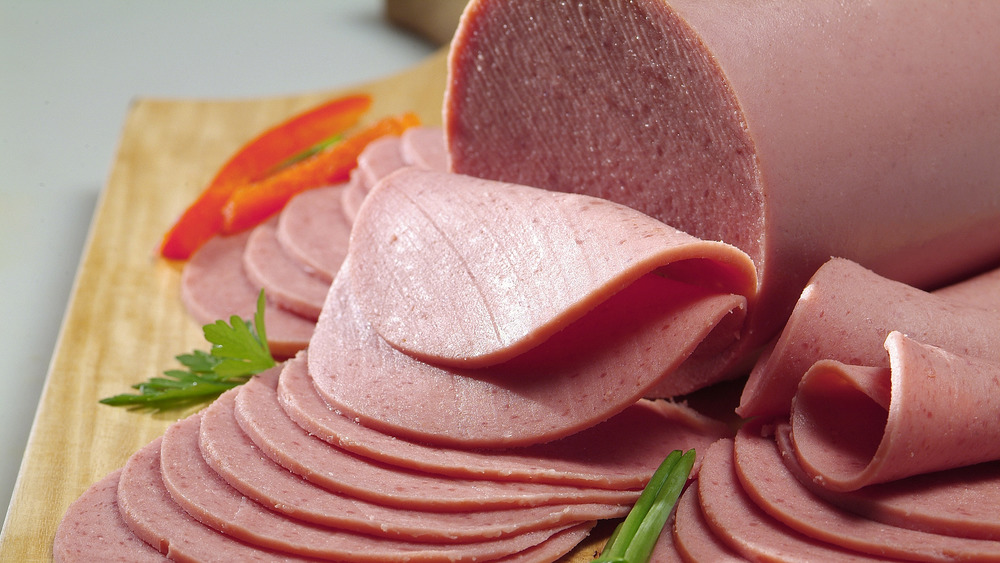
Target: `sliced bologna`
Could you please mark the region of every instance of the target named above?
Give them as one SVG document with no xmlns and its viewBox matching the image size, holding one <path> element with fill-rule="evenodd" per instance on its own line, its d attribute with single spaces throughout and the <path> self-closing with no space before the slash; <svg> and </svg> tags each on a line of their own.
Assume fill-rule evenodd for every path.
<svg viewBox="0 0 1000 563">
<path fill-rule="evenodd" d="M 279 378 L 277 392 L 279 401 L 286 414 L 309 433 L 337 447 L 380 462 L 426 472 L 452 476 L 563 484 L 613 489 L 641 488 L 646 484 L 666 453 L 674 449 L 699 451 L 717 439 L 732 434 L 728 426 L 702 415 L 683 404 L 665 401 L 641 400 L 605 422 L 558 440 L 532 446 L 499 450 L 477 450 L 434 447 L 379 432 L 362 425 L 330 408 L 318 394 L 307 371 L 306 350 L 286 362 Z"/>
<path fill-rule="evenodd" d="M 157 550 L 137 537 L 122 519 L 117 502 L 117 491 L 121 469 L 117 469 L 91 486 L 69 506 L 57 528 L 53 544 L 53 560 L 57 563 L 85 563 L 96 561 L 111 563 L 162 563 L 169 560 Z"/>
<path fill-rule="evenodd" d="M 386 563 L 394 561 L 471 561 L 495 559 L 516 553 L 536 545 L 567 526 L 535 531 L 492 540 L 458 543 L 427 543 L 375 537 L 307 523 L 284 516 L 248 499 L 232 488 L 207 465 L 201 455 L 198 444 L 200 421 L 199 415 L 194 415 L 171 426 L 163 437 L 161 453 L 161 471 L 164 484 L 175 502 L 199 521 L 229 536 L 262 548 L 315 558 Z"/>
<path fill-rule="evenodd" d="M 1000 363 L 957 354 L 941 348 L 923 344 L 894 331 L 884 341 L 891 368 L 873 368 L 828 361 L 817 362 L 803 377 L 792 405 L 791 424 L 799 462 L 808 473 L 832 491 L 848 491 L 909 476 L 1000 459 Z"/>
<path fill-rule="evenodd" d="M 956 286 L 955 293 L 962 292 L 963 297 L 948 298 L 947 290 L 931 293 L 886 278 L 848 259 L 831 259 L 817 271 L 804 290 L 786 326 L 773 345 L 755 365 L 745 386 L 738 411 L 743 417 L 784 415 L 789 412 L 792 398 L 803 375 L 818 360 L 831 360 L 872 367 L 889 367 L 888 356 L 883 344 L 890 331 L 899 331 L 925 344 L 941 347 L 959 354 L 1000 361 L 1000 316 L 990 307 L 1000 307 L 1000 274 L 985 275 Z"/>
<path fill-rule="evenodd" d="M 739 479 L 739 484 L 754 502 L 772 517 L 805 535 L 859 552 L 919 561 L 1000 561 L 1000 542 L 943 535 L 894 526 L 877 521 L 863 515 L 844 510 L 814 495 L 802 483 L 808 478 L 802 470 L 792 471 L 786 465 L 795 461 L 784 459 L 772 433 L 763 430 L 760 424 L 750 423 L 739 432 L 735 440 L 735 466 Z"/>
<path fill-rule="evenodd" d="M 283 249 L 309 268 L 319 277 L 330 282 L 339 270 L 347 251 L 351 224 L 342 207 L 341 199 L 343 192 L 347 189 L 343 184 L 311 190 L 307 190 L 291 199 L 279 215 L 277 225 L 277 238 Z"/>
<path fill-rule="evenodd" d="M 293 518 L 317 524 L 375 536 L 424 542 L 463 542 L 487 540 L 533 531 L 623 516 L 628 510 L 628 505 L 587 504 L 555 505 L 509 509 L 442 512 L 384 506 L 324 489 L 279 465 L 262 453 L 240 428 L 233 414 L 235 395 L 229 392 L 202 413 L 199 442 L 204 459 L 213 470 L 236 490 L 259 503 Z"/>
<path fill-rule="evenodd" d="M 670 536 L 670 545 L 682 561 L 730 563 L 744 562 L 749 560 L 738 555 L 725 543 L 718 538 L 706 522 L 701 509 L 697 486 L 689 486 L 682 494 L 677 502 L 672 527 L 660 535 L 662 541 L 665 536 Z M 658 554 L 660 547 L 659 542 L 654 555 Z M 664 550 L 670 555 L 668 546 L 664 545 Z"/>
<path fill-rule="evenodd" d="M 321 310 L 330 286 L 330 282 L 314 275 L 287 253 L 280 244 L 276 235 L 276 227 L 270 223 L 265 223 L 254 228 L 248 239 L 243 255 L 243 266 L 249 280 L 255 285 L 263 288 L 268 300 L 285 310 L 309 320 L 316 321 Z"/>
<path fill-rule="evenodd" d="M 733 458 L 733 441 L 726 439 L 714 443 L 705 454 L 697 483 L 699 501 L 706 523 L 716 537 L 739 555 L 751 560 L 784 561 L 788 560 L 856 562 L 869 561 L 893 561 L 897 559 L 861 553 L 816 539 L 800 533 L 771 517 L 753 501 L 739 483 Z"/>
<path fill-rule="evenodd" d="M 185 265 L 181 279 L 181 293 L 184 304 L 191 315 L 198 323 L 207 324 L 221 319 L 228 320 L 232 314 L 245 319 L 253 318 L 260 289 L 250 281 L 243 268 L 243 253 L 251 231 L 246 231 L 235 235 L 213 238 L 200 248 Z M 265 319 L 266 331 L 272 354 L 278 357 L 290 357 L 307 345 L 315 326 L 314 322 L 287 311 L 269 302 L 266 306 Z"/>
<path fill-rule="evenodd" d="M 758 267 L 761 305 L 751 312 L 743 349 L 748 355 L 778 332 L 811 274 L 832 255 L 854 260 L 890 278 L 926 289 L 972 274 L 1000 260 L 1000 198 L 996 198 L 1000 165 L 994 150 L 1000 141 L 1000 62 L 1000 2 L 912 2 L 825 1 L 740 4 L 738 18 L 731 2 L 692 0 L 648 0 L 597 2 L 552 2 L 548 0 L 473 1 L 468 5 L 452 43 L 444 121 L 453 172 L 603 197 L 632 207 L 701 239 L 725 241 L 746 250 Z M 735 367 L 736 356 L 716 368 Z"/>
<path fill-rule="evenodd" d="M 404 162 L 408 165 L 430 170 L 448 171 L 448 155 L 442 127 L 426 126 L 418 126 L 409 128 L 401 134 L 401 151 Z"/>
<path fill-rule="evenodd" d="M 218 532 L 194 519 L 175 502 L 164 485 L 160 470 L 160 456 L 161 436 L 131 455 L 122 470 L 117 493 L 117 499 L 123 519 L 135 535 L 173 560 L 188 561 L 216 561 L 221 560 L 269 563 L 279 562 L 294 563 L 306 563 L 311 559 L 261 549 Z"/>
<path fill-rule="evenodd" d="M 498 480 L 464 479 L 414 471 L 379 463 L 350 454 L 311 435 L 288 418 L 276 400 L 274 379 L 255 379 L 242 389 L 236 400 L 236 415 L 241 427 L 260 449 L 279 464 L 325 488 L 374 502 L 411 509 L 465 511 L 477 509 L 492 509 L 578 503 L 631 504 L 638 496 L 640 491 L 590 488 L 565 485 Z"/>
</svg>

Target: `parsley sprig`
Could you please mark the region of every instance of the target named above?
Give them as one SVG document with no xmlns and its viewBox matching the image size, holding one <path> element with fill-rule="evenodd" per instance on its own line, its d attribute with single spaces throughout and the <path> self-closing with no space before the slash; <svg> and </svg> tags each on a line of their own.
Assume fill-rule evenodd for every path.
<svg viewBox="0 0 1000 563">
<path fill-rule="evenodd" d="M 693 449 L 683 453 L 679 450 L 674 450 L 667 456 L 655 472 L 633 507 L 623 522 L 615 529 L 598 558 L 594 559 L 592 563 L 643 563 L 648 561 L 661 532 L 688 479 L 695 460 L 695 453 Z"/>
<path fill-rule="evenodd" d="M 100 404 L 157 410 L 183 407 L 212 400 L 228 389 L 241 385 L 254 375 L 276 365 L 267 344 L 264 316 L 265 297 L 262 290 L 257 301 L 256 311 L 252 323 L 233 314 L 228 325 L 223 319 L 204 326 L 203 330 L 206 340 L 212 345 L 209 352 L 197 350 L 189 354 L 177 355 L 176 359 L 187 369 L 166 370 L 163 377 L 154 377 L 143 383 L 136 384 L 131 387 L 138 390 L 138 394 L 121 394 L 101 399 Z"/>
</svg>

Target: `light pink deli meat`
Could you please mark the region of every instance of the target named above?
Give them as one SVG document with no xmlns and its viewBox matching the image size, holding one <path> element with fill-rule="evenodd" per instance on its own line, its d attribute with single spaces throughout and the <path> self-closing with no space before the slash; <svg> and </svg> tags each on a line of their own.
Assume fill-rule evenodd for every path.
<svg viewBox="0 0 1000 563">
<path fill-rule="evenodd" d="M 236 398 L 235 415 L 241 427 L 261 451 L 279 464 L 325 488 L 374 502 L 410 509 L 461 511 L 577 503 L 630 504 L 638 497 L 639 490 L 614 490 L 554 484 L 450 477 L 415 471 L 380 463 L 351 454 L 310 435 L 286 416 L 277 400 L 273 380 L 250 381 Z"/>
<path fill-rule="evenodd" d="M 810 478 L 799 469 L 791 469 L 795 459 L 783 458 L 781 450 L 776 443 L 773 429 L 752 421 L 742 428 L 735 440 L 734 458 L 740 486 L 764 511 L 793 529 L 808 536 L 861 552 L 896 557 L 901 559 L 925 561 L 1000 561 L 1000 542 L 937 534 L 882 523 L 865 514 L 849 512 L 811 493 L 817 486 L 804 486 Z M 935 510 L 929 505 L 922 510 Z"/>
<path fill-rule="evenodd" d="M 160 448 L 162 441 L 161 436 L 139 450 L 130 457 L 122 470 L 118 487 L 117 500 L 123 519 L 134 534 L 175 561 L 228 561 L 305 563 L 313 560 L 292 555 L 260 549 L 220 533 L 194 519 L 174 501 L 164 485 L 160 469 Z"/>
<path fill-rule="evenodd" d="M 199 415 L 194 415 L 171 426 L 163 437 L 161 453 L 161 470 L 164 484 L 174 500 L 197 520 L 227 535 L 258 547 L 315 558 L 375 563 L 433 561 L 473 561 L 495 559 L 516 553 L 540 543 L 564 527 L 524 533 L 492 540 L 455 543 L 417 542 L 369 536 L 336 528 L 306 523 L 271 510 L 258 503 L 251 501 L 232 488 L 204 462 L 199 449 Z"/>
<path fill-rule="evenodd" d="M 311 434 L 337 447 L 374 460 L 419 471 L 470 478 L 482 478 L 578 485 L 614 489 L 642 488 L 668 451 L 674 450 L 702 449 L 717 439 L 730 435 L 729 426 L 704 416 L 681 403 L 641 400 L 605 422 L 558 440 L 532 446 L 499 450 L 476 450 L 435 447 L 409 441 L 368 428 L 334 411 L 319 396 L 308 373 L 305 352 L 286 362 L 279 378 L 277 392 L 280 403 L 287 415 Z"/>
<path fill-rule="evenodd" d="M 833 491 L 848 491 L 909 476 L 1000 459 L 1000 363 L 957 354 L 941 348 L 923 344 L 894 330 L 884 341 L 890 368 L 849 365 L 829 360 L 817 362 L 805 375 L 793 401 L 791 416 L 792 435 L 800 463 L 807 473 Z"/>
<path fill-rule="evenodd" d="M 446 174 L 404 169 L 385 179 L 370 195 L 355 225 L 348 259 L 333 285 L 310 346 L 309 371 L 321 395 L 333 407 L 371 427 L 408 439 L 461 447 L 511 447 L 565 437 L 615 415 L 660 383 L 689 390 L 706 384 L 695 370 L 682 375 L 681 363 L 718 352 L 737 337 L 744 308 L 753 295 L 753 269 L 745 255 L 733 247 L 694 239 L 622 206 L 584 196 L 564 194 Z M 396 346 L 454 364 L 507 360 L 488 368 L 474 369 L 422 362 Z M 581 225 L 569 218 L 582 211 L 589 222 Z M 401 390 L 410 400 L 406 409 L 397 407 Z"/>
<path fill-rule="evenodd" d="M 213 238 L 200 248 L 185 265 L 181 277 L 181 295 L 183 303 L 193 318 L 201 324 L 213 323 L 221 319 L 228 320 L 232 314 L 250 320 L 255 312 L 260 288 L 249 281 L 242 264 L 243 254 L 251 230 L 236 235 Z M 268 302 L 265 317 L 266 332 L 272 353 L 277 357 L 291 356 L 306 346 L 312 334 L 315 323 Z"/>
<path fill-rule="evenodd" d="M 885 339 L 891 331 L 899 331 L 924 344 L 945 348 L 954 353 L 1000 362 L 1000 315 L 990 307 L 1000 307 L 1000 276 L 987 274 L 957 285 L 954 289 L 944 289 L 931 293 L 882 277 L 854 262 L 842 259 L 832 259 L 823 265 L 810 280 L 780 336 L 754 367 L 746 384 L 738 411 L 744 417 L 788 414 L 794 394 L 803 375 L 816 361 L 829 360 L 872 367 L 889 367 L 889 357 L 884 347 Z"/>
<path fill-rule="evenodd" d="M 438 512 L 380 505 L 324 489 L 281 466 L 265 455 L 241 430 L 233 414 L 235 393 L 226 393 L 202 413 L 199 442 L 203 457 L 210 467 L 232 487 L 255 501 L 293 518 L 317 524 L 376 536 L 425 542 L 458 542 L 487 540 L 537 530 L 622 516 L 628 511 L 629 505 L 582 504 L 558 505 L 510 509 Z"/>
<path fill-rule="evenodd" d="M 120 473 L 120 468 L 92 485 L 69 506 L 58 526 L 53 543 L 53 560 L 57 563 L 88 563 L 93 561 L 129 563 L 159 563 L 170 561 L 157 550 L 134 535 L 121 518 L 116 499 Z"/>
<path fill-rule="evenodd" d="M 263 288 L 268 300 L 285 310 L 309 320 L 315 321 L 318 317 L 330 285 L 329 281 L 315 275 L 283 249 L 276 236 L 276 227 L 270 223 L 265 223 L 254 228 L 248 240 L 243 256 L 244 270 L 249 280 L 255 285 Z"/>
<path fill-rule="evenodd" d="M 317 276 L 330 282 L 337 273 L 346 254 L 350 234 L 351 222 L 344 212 L 341 201 L 342 193 L 347 189 L 343 184 L 311 190 L 307 190 L 291 199 L 279 215 L 277 225 L 277 238 L 284 250 L 311 269 Z"/>
<path fill-rule="evenodd" d="M 761 302 L 748 319 L 747 352 L 778 332 L 810 275 L 831 256 L 848 257 L 890 278 L 929 289 L 978 271 L 1000 258 L 1000 158 L 1000 57 L 1000 2 L 870 2 L 863 0 L 740 4 L 737 18 L 731 1 L 657 0 L 554 2 L 547 0 L 476 1 L 467 7 L 451 48 L 444 118 L 452 171 L 545 188 L 600 196 L 628 205 L 702 239 L 727 241 L 746 251 L 758 267 Z"/>
</svg>

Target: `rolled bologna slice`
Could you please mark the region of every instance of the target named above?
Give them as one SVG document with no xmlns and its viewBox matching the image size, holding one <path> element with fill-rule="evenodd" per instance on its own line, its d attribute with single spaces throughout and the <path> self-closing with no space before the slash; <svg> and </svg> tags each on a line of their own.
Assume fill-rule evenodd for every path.
<svg viewBox="0 0 1000 563">
<path fill-rule="evenodd" d="M 1000 362 L 1000 316 L 990 307 L 1000 307 L 1000 275 L 989 273 L 949 289 L 930 293 L 884 277 L 849 260 L 831 259 L 817 271 L 804 290 L 786 326 L 776 341 L 755 365 L 745 386 L 738 411 L 743 417 L 783 415 L 789 412 L 792 398 L 803 375 L 818 360 L 831 360 L 872 367 L 889 367 L 888 358 L 883 343 L 891 331 L 899 331 L 925 344 L 941 347 L 960 354 Z"/>
<path fill-rule="evenodd" d="M 702 239 L 727 241 L 746 251 L 758 267 L 761 303 L 751 314 L 742 346 L 748 354 L 778 332 L 811 274 L 831 256 L 848 257 L 892 279 L 929 289 L 979 271 L 1000 259 L 1000 163 L 994 148 L 1000 144 L 1000 44 L 1000 2 L 913 2 L 846 1 L 734 3 L 729 1 L 669 0 L 554 2 L 547 0 L 476 1 L 469 3 L 451 46 L 444 121 L 453 172 L 557 190 L 591 194 L 627 205 Z M 737 355 L 716 369 L 734 368 Z"/>
<path fill-rule="evenodd" d="M 828 360 L 817 362 L 804 376 L 793 401 L 791 417 L 792 435 L 800 464 L 810 476 L 832 491 L 848 491 L 909 476 L 1000 459 L 1000 362 L 979 359 L 924 344 L 895 331 L 889 334 L 884 344 L 891 368 L 854 366 Z"/>
</svg>

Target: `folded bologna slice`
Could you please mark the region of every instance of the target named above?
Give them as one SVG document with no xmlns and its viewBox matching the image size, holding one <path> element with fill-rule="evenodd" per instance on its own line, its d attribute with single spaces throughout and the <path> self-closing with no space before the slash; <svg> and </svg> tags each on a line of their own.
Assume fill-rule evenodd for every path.
<svg viewBox="0 0 1000 563">
<path fill-rule="evenodd" d="M 679 392 L 708 385 L 699 371 L 677 372 L 684 362 L 709 356 L 733 344 L 755 284 L 752 266 L 746 256 L 732 246 L 697 240 L 623 206 L 585 196 L 565 194 L 453 175 L 404 168 L 386 179 L 371 193 L 354 228 L 349 256 L 333 285 L 309 348 L 309 371 L 321 395 L 334 408 L 380 431 L 414 440 L 458 447 L 506 447 L 528 445 L 568 436 L 617 414 L 660 384 Z M 472 364 L 502 361 L 483 370 L 445 365 L 449 363 Z M 424 362 L 415 357 L 445 359 L 445 364 Z M 407 398 L 407 409 L 399 408 L 401 396 Z"/>
<path fill-rule="evenodd" d="M 200 248 L 184 266 L 181 279 L 181 292 L 183 303 L 193 318 L 199 323 L 206 324 L 222 319 L 228 320 L 232 314 L 248 320 L 253 317 L 261 288 L 250 281 L 243 267 L 243 255 L 251 230 L 236 235 L 213 238 Z M 266 331 L 272 354 L 278 357 L 290 357 L 306 346 L 313 332 L 315 322 L 290 312 L 268 302 L 266 306 L 265 319 Z"/>
<path fill-rule="evenodd" d="M 810 488 L 803 485 L 811 479 L 799 468 L 793 470 L 785 464 L 794 464 L 794 460 L 784 460 L 772 432 L 763 430 L 760 424 L 752 422 L 742 428 L 735 439 L 734 456 L 740 487 L 768 514 L 793 529 L 810 537 L 861 552 L 919 561 L 1000 561 L 1000 542 L 931 533 L 887 524 L 871 519 L 868 515 L 855 513 L 840 508 L 811 493 Z M 929 506 L 924 509 L 935 510 Z"/>
<path fill-rule="evenodd" d="M 953 289 L 944 289 L 931 293 L 886 278 L 849 260 L 831 259 L 817 271 L 803 292 L 786 326 L 777 340 L 755 365 L 745 386 L 738 411 L 743 417 L 781 415 L 789 413 L 792 398 L 803 375 L 818 360 L 832 360 L 874 367 L 888 367 L 889 359 L 883 345 L 890 331 L 899 331 L 925 344 L 941 347 L 960 354 L 1000 362 L 1000 316 L 990 307 L 1000 307 L 1000 275 L 993 273 L 960 284 Z"/>
<path fill-rule="evenodd" d="M 921 343 L 894 330 L 886 339 L 885 346 L 891 368 L 884 368 L 850 365 L 829 360 L 817 362 L 804 376 L 793 401 L 791 418 L 792 436 L 800 463 L 809 475 L 832 491 L 848 491 L 909 476 L 1000 459 L 1000 362 L 978 359 Z"/>
<path fill-rule="evenodd" d="M 116 498 L 121 469 L 117 469 L 94 484 L 70 505 L 57 528 L 53 544 L 53 560 L 57 563 L 86 563 L 94 561 L 126 563 L 164 563 L 170 560 L 157 550 L 134 535 L 121 518 Z"/>
<path fill-rule="evenodd" d="M 750 351 L 777 333 L 811 274 L 831 256 L 842 256 L 911 285 L 929 289 L 979 270 L 1000 259 L 1000 198 L 996 197 L 1000 167 L 994 148 L 1000 144 L 1000 70 L 1000 2 L 870 2 L 866 0 L 740 4 L 736 18 L 732 1 L 660 0 L 557 2 L 546 0 L 476 1 L 469 3 L 451 46 L 444 124 L 454 172 L 557 190 L 586 193 L 626 204 L 699 238 L 729 242 L 748 252 L 759 269 L 760 305 L 750 316 L 745 346 Z"/>
<path fill-rule="evenodd" d="M 675 449 L 700 451 L 719 438 L 731 435 L 729 427 L 682 404 L 673 402 L 641 400 L 605 422 L 558 440 L 538 445 L 494 451 L 442 448 L 406 440 L 368 428 L 330 408 L 317 393 L 307 369 L 306 350 L 285 363 L 279 378 L 277 392 L 279 401 L 286 414 L 309 433 L 351 453 L 384 463 L 430 473 L 463 477 L 563 484 L 613 489 L 632 489 L 644 487 L 666 453 Z M 695 473 L 700 460 L 696 460 Z"/>
</svg>

